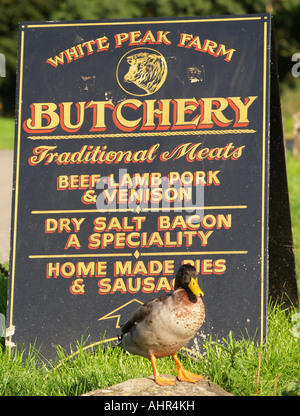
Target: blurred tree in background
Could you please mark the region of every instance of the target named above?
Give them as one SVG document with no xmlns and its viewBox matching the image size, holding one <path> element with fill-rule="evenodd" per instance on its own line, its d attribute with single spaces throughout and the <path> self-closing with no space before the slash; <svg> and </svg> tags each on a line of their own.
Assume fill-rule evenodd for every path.
<svg viewBox="0 0 300 416">
<path fill-rule="evenodd" d="M 6 78 L 0 78 L 0 96 L 4 105 L 4 112 L 12 115 L 14 111 L 15 91 L 18 44 L 18 23 L 22 21 L 38 21 L 49 20 L 53 11 L 59 7 L 61 0 L 52 0 L 51 2 L 47 2 L 44 0 L 0 0 L 0 53 L 4 54 L 6 61 Z"/>
<path fill-rule="evenodd" d="M 300 51 L 300 0 L 240 0 L 120 0 L 116 1 L 106 0 L 54 0 L 50 1 L 40 0 L 1 0 L 0 7 L 0 53 L 4 54 L 6 59 L 6 78 L 0 78 L 0 95 L 4 103 L 4 108 L 7 113 L 13 113 L 14 107 L 16 75 L 18 22 L 25 21 L 74 20 L 119 19 L 126 18 L 199 16 L 260 13 L 272 13 L 275 21 L 278 62 L 280 82 L 293 87 L 296 81 L 291 75 L 291 69 L 292 65 L 291 58 L 293 54 Z"/>
</svg>

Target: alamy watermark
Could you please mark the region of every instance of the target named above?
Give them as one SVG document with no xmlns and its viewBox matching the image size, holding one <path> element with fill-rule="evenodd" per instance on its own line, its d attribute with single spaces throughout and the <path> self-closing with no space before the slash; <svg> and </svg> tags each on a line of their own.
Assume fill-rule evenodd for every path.
<svg viewBox="0 0 300 416">
<path fill-rule="evenodd" d="M 174 212 L 185 212 L 189 214 L 185 216 L 185 222 L 200 222 L 203 216 L 204 208 L 204 191 L 203 178 L 198 176 L 191 172 L 185 172 L 181 175 L 177 172 L 172 172 L 167 176 L 163 176 L 158 172 L 128 175 L 127 169 L 119 169 L 118 179 L 113 175 L 101 177 L 96 186 L 96 189 L 101 190 L 96 201 L 96 207 L 101 212 L 115 211 L 122 212 Z"/>
<path fill-rule="evenodd" d="M 5 317 L 4 315 L 0 313 L 0 337 L 4 337 L 6 336 L 6 332 Z"/>
<path fill-rule="evenodd" d="M 300 53 L 296 53 L 291 57 L 292 62 L 296 62 L 293 66 L 291 72 L 293 77 L 299 77 L 300 75 Z"/>
<path fill-rule="evenodd" d="M 0 53 L 0 77 L 6 77 L 6 60 L 4 54 Z"/>
<path fill-rule="evenodd" d="M 295 322 L 295 324 L 292 329 L 291 331 L 293 336 L 297 338 L 300 338 L 300 313 L 295 313 L 297 314 L 292 315 L 292 322 Z"/>
</svg>

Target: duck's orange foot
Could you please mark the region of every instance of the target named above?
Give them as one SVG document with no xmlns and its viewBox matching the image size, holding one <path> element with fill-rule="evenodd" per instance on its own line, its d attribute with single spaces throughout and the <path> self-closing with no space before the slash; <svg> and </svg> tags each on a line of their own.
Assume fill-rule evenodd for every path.
<svg viewBox="0 0 300 416">
<path fill-rule="evenodd" d="M 198 381 L 202 380 L 204 378 L 200 375 L 199 375 L 192 373 L 185 369 L 178 358 L 177 354 L 172 354 L 173 358 L 175 361 L 177 365 L 175 371 L 178 371 L 177 379 L 180 381 L 184 382 L 188 382 L 195 383 Z"/>
<path fill-rule="evenodd" d="M 156 383 L 161 386 L 169 386 L 174 385 L 176 384 L 176 380 L 173 378 L 168 378 L 160 376 L 157 376 L 154 378 Z"/>
<path fill-rule="evenodd" d="M 153 355 L 151 355 L 150 357 L 151 365 L 152 363 L 153 373 L 154 379 L 157 384 L 161 386 L 166 386 L 175 385 L 176 383 L 176 379 L 172 378 L 163 377 L 159 375 L 156 365 L 156 357 Z"/>
<path fill-rule="evenodd" d="M 182 367 L 180 369 L 176 368 L 175 371 L 178 370 L 178 372 L 177 379 L 182 382 L 188 382 L 195 383 L 198 381 L 203 380 L 203 377 L 200 375 L 192 373 Z"/>
</svg>

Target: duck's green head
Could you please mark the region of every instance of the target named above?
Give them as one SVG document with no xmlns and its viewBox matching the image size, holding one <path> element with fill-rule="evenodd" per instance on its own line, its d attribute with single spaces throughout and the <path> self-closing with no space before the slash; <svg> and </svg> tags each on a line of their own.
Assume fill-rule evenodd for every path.
<svg viewBox="0 0 300 416">
<path fill-rule="evenodd" d="M 179 289 L 180 288 L 186 289 L 190 289 L 192 293 L 196 296 L 204 296 L 203 292 L 200 288 L 198 283 L 197 272 L 193 265 L 188 264 L 184 264 L 186 265 L 181 266 L 177 272 L 175 279 L 175 290 Z"/>
</svg>

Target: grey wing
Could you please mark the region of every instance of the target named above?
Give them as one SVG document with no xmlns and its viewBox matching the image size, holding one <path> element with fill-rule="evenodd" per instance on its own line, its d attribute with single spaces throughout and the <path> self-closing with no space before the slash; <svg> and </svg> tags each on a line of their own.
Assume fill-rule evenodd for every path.
<svg viewBox="0 0 300 416">
<path fill-rule="evenodd" d="M 136 310 L 132 316 L 121 326 L 121 329 L 122 335 L 129 332 L 131 328 L 137 324 L 142 321 L 150 314 L 152 310 L 154 305 L 158 302 L 160 302 L 164 299 L 165 299 L 166 295 L 162 296 L 148 301 Z"/>
</svg>

